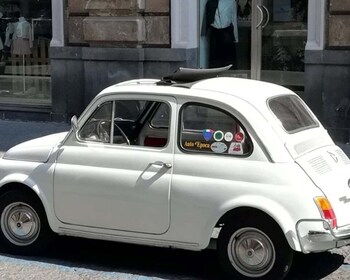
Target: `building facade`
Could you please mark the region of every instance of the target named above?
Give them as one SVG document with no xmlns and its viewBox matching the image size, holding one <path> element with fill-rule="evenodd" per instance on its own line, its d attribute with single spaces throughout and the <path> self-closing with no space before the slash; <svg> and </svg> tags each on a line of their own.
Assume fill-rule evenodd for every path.
<svg viewBox="0 0 350 280">
<path fill-rule="evenodd" d="M 231 76 L 263 80 L 281 84 L 297 92 L 311 107 L 337 140 L 348 142 L 350 125 L 348 113 L 350 106 L 350 28 L 350 0 L 144 0 L 0 0 L 0 50 L 2 55 L 0 65 L 0 113 L 2 118 L 13 118 L 66 121 L 74 114 L 79 115 L 92 98 L 105 87 L 128 79 L 139 78 L 159 78 L 173 72 L 179 67 L 213 67 L 233 64 L 226 75 Z"/>
</svg>

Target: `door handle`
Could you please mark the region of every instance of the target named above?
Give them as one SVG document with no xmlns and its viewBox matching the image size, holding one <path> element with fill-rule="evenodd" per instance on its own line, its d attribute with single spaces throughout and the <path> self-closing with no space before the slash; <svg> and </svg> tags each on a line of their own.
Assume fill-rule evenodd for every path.
<svg viewBox="0 0 350 280">
<path fill-rule="evenodd" d="M 267 16 L 266 22 L 262 25 L 262 28 L 265 28 L 269 22 L 270 20 L 270 15 L 269 11 L 266 6 L 263 5 L 262 7 L 265 11 Z"/>
<path fill-rule="evenodd" d="M 172 168 L 172 164 L 170 163 L 165 163 L 160 161 L 156 161 L 156 162 L 151 163 L 151 165 L 159 167 L 164 167 L 168 169 Z"/>
<path fill-rule="evenodd" d="M 264 18 L 264 14 L 262 9 L 260 5 L 257 5 L 257 7 L 260 13 L 261 19 L 260 17 L 260 21 L 256 27 L 257 30 L 263 23 Z"/>
</svg>

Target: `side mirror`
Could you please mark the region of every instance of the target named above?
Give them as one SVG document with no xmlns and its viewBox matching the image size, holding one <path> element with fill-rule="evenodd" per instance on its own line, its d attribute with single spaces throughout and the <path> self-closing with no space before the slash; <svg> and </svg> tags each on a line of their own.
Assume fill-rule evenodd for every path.
<svg viewBox="0 0 350 280">
<path fill-rule="evenodd" d="M 71 127 L 75 133 L 78 129 L 78 121 L 76 116 L 74 115 L 71 119 Z"/>
</svg>

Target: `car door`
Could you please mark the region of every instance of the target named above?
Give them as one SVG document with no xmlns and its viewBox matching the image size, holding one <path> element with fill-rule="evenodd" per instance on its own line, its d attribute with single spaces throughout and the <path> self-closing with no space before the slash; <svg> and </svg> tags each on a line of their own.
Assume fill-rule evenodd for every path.
<svg viewBox="0 0 350 280">
<path fill-rule="evenodd" d="M 67 224 L 107 229 L 155 234 L 162 234 L 168 230 L 170 219 L 169 205 L 175 133 L 176 107 L 175 99 L 170 97 L 156 97 L 147 99 L 143 96 L 134 95 L 130 99 L 130 94 L 109 100 L 101 100 L 94 107 L 89 117 L 85 117 L 82 125 L 75 135 L 71 135 L 64 145 L 59 149 L 54 178 L 54 190 L 55 212 L 59 220 Z M 161 127 L 152 127 L 151 123 L 159 108 L 165 109 L 167 114 L 164 118 L 167 124 Z M 160 139 L 154 146 L 148 137 Z"/>
</svg>

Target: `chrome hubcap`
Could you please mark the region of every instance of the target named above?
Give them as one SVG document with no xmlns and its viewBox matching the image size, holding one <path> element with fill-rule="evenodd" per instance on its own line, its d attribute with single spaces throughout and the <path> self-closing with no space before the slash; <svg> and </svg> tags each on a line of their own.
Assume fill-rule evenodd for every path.
<svg viewBox="0 0 350 280">
<path fill-rule="evenodd" d="M 5 208 L 1 216 L 1 227 L 2 231 L 7 239 L 12 243 L 19 246 L 26 246 L 32 244 L 37 238 L 39 234 L 40 230 L 40 220 L 37 214 L 33 208 L 26 204 L 17 202 L 9 205 Z"/>
<path fill-rule="evenodd" d="M 260 277 L 266 275 L 273 267 L 275 260 L 275 250 L 272 242 L 268 236 L 260 230 L 253 228 L 243 228 L 236 231 L 231 237 L 228 246 L 228 255 L 231 263 L 238 272 L 248 277 Z"/>
</svg>

